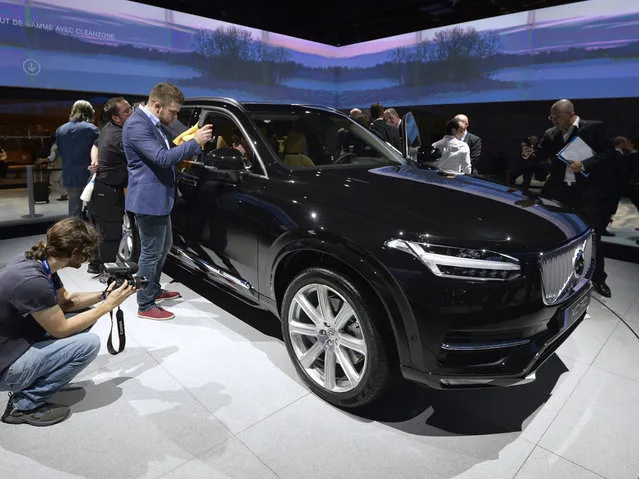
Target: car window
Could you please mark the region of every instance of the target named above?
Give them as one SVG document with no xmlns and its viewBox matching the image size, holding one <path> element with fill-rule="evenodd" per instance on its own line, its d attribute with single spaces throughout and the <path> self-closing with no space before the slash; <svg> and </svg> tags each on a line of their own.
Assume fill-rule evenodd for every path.
<svg viewBox="0 0 639 479">
<path fill-rule="evenodd" d="M 257 109 L 248 108 L 250 115 L 263 137 L 277 154 L 280 161 L 290 168 L 342 168 L 356 165 L 363 166 L 380 166 L 396 164 L 404 164 L 404 160 L 397 150 L 380 139 L 366 128 L 335 112 L 293 106 L 289 111 L 280 109 L 269 111 L 263 108 Z"/>
<path fill-rule="evenodd" d="M 194 109 L 192 108 L 186 107 L 182 107 L 179 112 L 177 116 L 177 120 L 188 128 L 189 128 L 193 126 L 191 118 L 193 115 Z"/>
<path fill-rule="evenodd" d="M 258 175 L 264 175 L 264 172 L 259 161 L 257 159 L 255 150 L 241 128 L 237 124 L 234 119 L 222 112 L 216 111 L 214 112 L 203 112 L 202 116 L 201 126 L 211 124 L 213 135 L 211 141 L 205 145 L 202 153 L 203 157 L 212 151 L 224 148 L 234 148 L 242 153 L 246 169 Z"/>
</svg>

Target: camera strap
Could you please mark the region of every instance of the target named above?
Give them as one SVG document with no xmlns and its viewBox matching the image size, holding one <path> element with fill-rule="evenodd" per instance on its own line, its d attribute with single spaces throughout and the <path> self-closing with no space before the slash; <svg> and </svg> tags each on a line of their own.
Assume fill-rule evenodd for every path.
<svg viewBox="0 0 639 479">
<path fill-rule="evenodd" d="M 126 341 L 125 333 L 124 316 L 123 312 L 118 305 L 118 308 L 116 314 L 116 319 L 118 336 L 119 340 L 119 346 L 117 350 L 113 347 L 112 337 L 113 333 L 113 311 L 110 311 L 111 324 L 111 328 L 108 339 L 107 344 L 107 350 L 111 355 L 115 355 L 121 352 L 125 349 Z"/>
</svg>

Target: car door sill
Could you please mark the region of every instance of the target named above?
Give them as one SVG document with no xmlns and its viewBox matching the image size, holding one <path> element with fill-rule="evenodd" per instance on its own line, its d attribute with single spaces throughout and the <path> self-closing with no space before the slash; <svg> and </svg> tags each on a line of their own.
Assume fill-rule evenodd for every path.
<svg viewBox="0 0 639 479">
<path fill-rule="evenodd" d="M 213 266 L 199 258 L 193 256 L 183 249 L 176 246 L 173 246 L 171 251 L 177 253 L 177 256 L 185 258 L 197 265 L 203 268 L 208 272 L 249 292 L 254 295 L 254 290 L 249 283 L 226 272 Z"/>
</svg>

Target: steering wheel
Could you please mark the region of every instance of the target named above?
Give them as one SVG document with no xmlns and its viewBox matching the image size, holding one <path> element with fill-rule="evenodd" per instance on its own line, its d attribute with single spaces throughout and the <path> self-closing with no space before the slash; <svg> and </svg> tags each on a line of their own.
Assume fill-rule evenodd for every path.
<svg viewBox="0 0 639 479">
<path fill-rule="evenodd" d="M 335 160 L 335 164 L 345 164 L 350 163 L 350 159 L 356 157 L 357 155 L 356 154 L 351 152 L 347 152 L 342 155 Z"/>
</svg>

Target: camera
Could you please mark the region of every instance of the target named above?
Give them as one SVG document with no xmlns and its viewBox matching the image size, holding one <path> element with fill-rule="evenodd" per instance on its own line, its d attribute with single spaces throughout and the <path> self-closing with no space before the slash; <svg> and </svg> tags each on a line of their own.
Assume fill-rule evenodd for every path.
<svg viewBox="0 0 639 479">
<path fill-rule="evenodd" d="M 527 146 L 532 146 L 532 142 L 530 137 L 526 137 L 521 140 L 521 143 Z"/>
<path fill-rule="evenodd" d="M 134 287 L 137 289 L 145 289 L 148 285 L 148 280 L 141 276 L 133 276 L 138 270 L 138 265 L 133 262 L 125 262 L 124 264 L 112 263 L 105 263 L 103 266 L 103 270 L 108 276 L 107 281 L 107 285 L 111 285 L 111 283 L 115 283 L 114 289 L 120 287 L 126 281 L 129 285 Z"/>
</svg>

